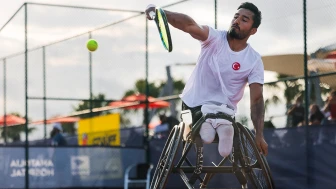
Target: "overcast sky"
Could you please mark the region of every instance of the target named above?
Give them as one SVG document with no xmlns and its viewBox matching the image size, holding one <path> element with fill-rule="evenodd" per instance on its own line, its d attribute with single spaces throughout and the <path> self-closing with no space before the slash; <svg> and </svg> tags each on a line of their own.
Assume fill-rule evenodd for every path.
<svg viewBox="0 0 336 189">
<path fill-rule="evenodd" d="M 92 33 L 92 37 L 98 41 L 99 49 L 93 53 L 93 93 L 105 93 L 107 98 L 120 99 L 125 91 L 132 88 L 136 80 L 145 77 L 145 19 L 143 15 L 130 20 Z M 95 28 L 107 25 L 137 14 L 116 12 L 29 5 L 28 10 L 28 38 L 29 48 L 39 47 L 53 42 L 84 33 Z M 303 53 L 303 32 L 302 1 L 283 0 L 278 1 L 250 0 L 259 7 L 263 15 L 262 23 L 258 30 L 257 34 L 251 37 L 249 42 L 262 56 L 293 53 Z M 89 36 L 85 34 L 73 39 L 46 47 L 47 77 L 47 97 L 89 98 L 88 52 L 85 48 L 85 44 Z M 154 22 L 149 22 L 149 82 L 161 81 L 166 79 L 165 66 L 179 63 L 191 63 L 196 62 L 200 48 L 199 42 L 193 39 L 189 35 L 170 27 L 173 41 L 173 53 L 167 53 L 162 46 Z M 321 47 L 335 43 L 334 36 L 336 32 L 336 15 L 334 11 L 336 2 L 331 0 L 323 0 L 319 1 L 308 1 L 308 54 Z M 7 59 L 7 112 L 17 111 L 24 115 L 24 55 Z M 24 41 L 23 9 L 18 14 L 0 33 L 0 41 L 3 47 L 0 53 L 1 58 L 24 50 Z M 97 0 L 93 1 L 81 0 L 58 0 L 57 4 L 133 10 L 143 11 L 148 4 L 153 2 L 160 6 L 175 2 L 175 0 L 157 1 L 141 0 Z M 200 24 L 205 24 L 214 27 L 214 3 L 210 0 L 192 0 L 167 8 L 169 10 L 185 13 L 191 16 Z M 42 69 L 42 49 L 29 53 L 29 96 L 43 96 Z M 218 0 L 218 29 L 227 29 L 236 9 L 242 1 Z M 22 0 L 0 0 L 0 26 L 3 26 L 25 1 Z M 50 101 L 48 105 L 48 116 L 69 114 L 72 110 L 72 106 L 78 102 L 61 102 Z M 175 79 L 182 79 L 186 81 L 192 70 L 193 66 L 171 66 L 172 74 Z M 43 118 L 42 101 L 30 101 L 29 106 L 31 117 L 37 119 Z M 241 114 L 248 114 L 248 95 L 245 95 L 244 99 L 240 106 Z M 32 0 L 29 2 L 56 4 L 55 0 Z M 284 107 L 274 111 L 272 115 L 284 115 Z M 274 74 L 267 72 L 265 80 L 270 81 L 274 80 Z M 1 63 L 0 70 L 1 92 L 3 83 L 3 67 Z M 0 93 L 0 101 L 3 106 L 3 94 Z M 1 107 L 0 114 L 4 114 Z"/>
</svg>

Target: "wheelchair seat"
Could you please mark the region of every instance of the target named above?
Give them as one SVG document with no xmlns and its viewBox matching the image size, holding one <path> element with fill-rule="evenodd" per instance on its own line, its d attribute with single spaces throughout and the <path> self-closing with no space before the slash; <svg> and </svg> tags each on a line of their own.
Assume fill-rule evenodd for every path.
<svg viewBox="0 0 336 189">
<path fill-rule="evenodd" d="M 184 131 L 183 138 L 184 141 L 188 140 L 187 137 L 188 133 L 189 135 L 195 132 L 199 133 L 199 131 L 201 127 L 202 124 L 205 120 L 198 119 L 203 117 L 203 113 L 200 110 L 195 113 L 196 120 L 197 119 L 199 120 L 197 122 L 193 122 L 192 118 L 192 114 L 190 110 L 183 110 L 181 113 L 181 120 L 185 123 L 185 127 Z M 213 114 L 215 115 L 219 115 L 217 114 L 224 115 L 224 117 L 223 118 L 228 120 L 232 122 L 233 120 L 234 122 L 234 118 L 224 113 Z M 214 141 L 211 143 L 217 143 L 219 142 L 219 138 L 217 133 L 216 133 Z M 193 132 L 190 133 L 191 129 Z"/>
</svg>

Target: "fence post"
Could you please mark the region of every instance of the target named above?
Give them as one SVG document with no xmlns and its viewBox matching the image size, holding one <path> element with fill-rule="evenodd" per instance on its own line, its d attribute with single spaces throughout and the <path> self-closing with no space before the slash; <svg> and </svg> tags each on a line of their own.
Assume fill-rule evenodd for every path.
<svg viewBox="0 0 336 189">
<path fill-rule="evenodd" d="M 29 152 L 28 133 L 28 90 L 28 27 L 27 10 L 28 12 L 27 5 L 29 4 L 25 3 L 25 19 L 24 23 L 25 27 L 25 161 L 25 188 L 28 189 L 29 189 L 29 167 L 28 163 L 29 157 Z"/>
<path fill-rule="evenodd" d="M 4 111 L 4 126 L 3 124 L 4 132 L 4 141 L 6 146 L 7 144 L 7 118 L 6 120 L 7 109 L 6 104 L 7 106 L 6 99 L 6 95 L 7 91 L 6 93 L 7 86 L 6 85 L 7 83 L 6 78 L 7 80 L 6 71 L 6 59 L 4 59 L 3 62 L 3 91 L 4 96 L 3 97 L 3 101 L 4 105 L 3 103 Z"/>
</svg>

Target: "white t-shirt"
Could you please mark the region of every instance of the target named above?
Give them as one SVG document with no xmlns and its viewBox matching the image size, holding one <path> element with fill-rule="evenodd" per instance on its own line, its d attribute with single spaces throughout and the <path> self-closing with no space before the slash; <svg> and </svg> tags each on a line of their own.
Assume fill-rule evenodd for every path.
<svg viewBox="0 0 336 189">
<path fill-rule="evenodd" d="M 264 84 L 264 69 L 261 57 L 248 43 L 247 47 L 243 50 L 236 52 L 232 51 L 227 40 L 227 31 L 220 31 L 209 27 L 209 32 L 208 39 L 201 42 L 201 53 L 198 59 L 196 66 L 191 75 L 180 97 L 187 106 L 194 107 L 206 104 L 211 104 L 220 105 L 225 104 L 236 112 L 237 104 L 241 99 L 243 97 L 244 89 L 247 83 L 251 84 L 256 83 Z"/>
</svg>

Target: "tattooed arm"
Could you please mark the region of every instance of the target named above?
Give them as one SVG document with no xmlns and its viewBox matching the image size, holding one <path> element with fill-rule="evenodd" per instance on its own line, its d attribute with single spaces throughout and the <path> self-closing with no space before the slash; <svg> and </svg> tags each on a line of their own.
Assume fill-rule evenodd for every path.
<svg viewBox="0 0 336 189">
<path fill-rule="evenodd" d="M 257 146 L 260 152 L 264 154 L 265 155 L 267 155 L 268 151 L 268 146 L 265 140 L 264 139 L 263 131 L 264 125 L 264 117 L 265 111 L 264 107 L 263 90 L 263 85 L 257 83 L 253 83 L 251 84 L 250 85 L 250 93 L 251 113 L 251 117 L 256 133 L 256 138 L 255 138 Z"/>
<path fill-rule="evenodd" d="M 193 38 L 203 41 L 205 41 L 208 37 L 209 32 L 209 28 L 206 26 L 200 25 L 195 22 L 192 18 L 187 15 L 179 13 L 173 12 L 172 12 L 165 10 L 166 15 L 169 23 L 174 27 L 183 31 L 190 34 Z"/>
</svg>

